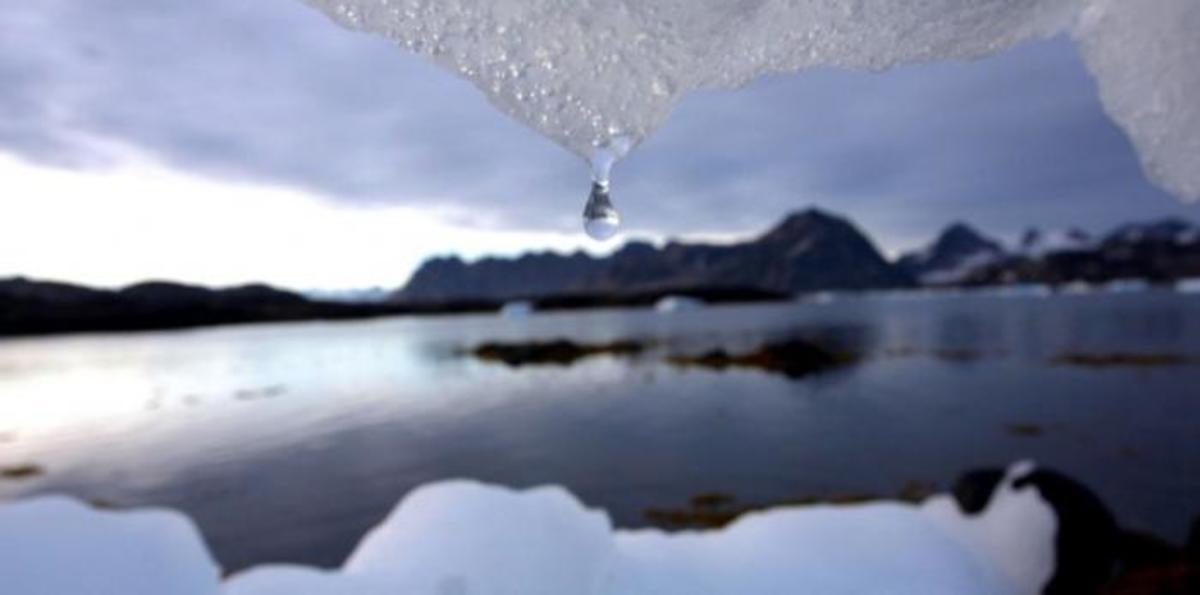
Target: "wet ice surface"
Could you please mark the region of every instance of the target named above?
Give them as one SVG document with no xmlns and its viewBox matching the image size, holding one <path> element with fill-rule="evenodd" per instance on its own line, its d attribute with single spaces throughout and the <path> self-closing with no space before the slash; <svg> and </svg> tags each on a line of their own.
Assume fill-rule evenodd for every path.
<svg viewBox="0 0 1200 595">
<path fill-rule="evenodd" d="M 227 570 L 280 560 L 336 567 L 403 494 L 427 482 L 463 476 L 513 487 L 562 484 L 589 506 L 606 510 L 620 528 L 647 526 L 646 508 L 679 506 L 698 493 L 723 491 L 748 504 L 862 493 L 892 496 L 913 479 L 946 487 L 961 471 L 1029 457 L 1062 470 L 1095 488 L 1123 522 L 1182 540 L 1200 497 L 1200 445 L 1194 438 L 1200 422 L 1200 365 L 1087 367 L 1050 362 L 1062 353 L 1200 354 L 1200 295 L 1162 293 L 1067 296 L 834 299 L 830 303 L 719 307 L 662 314 L 647 310 L 539 314 L 517 319 L 490 316 L 248 326 L 120 336 L 83 336 L 0 341 L 0 467 L 37 463 L 45 474 L 17 480 L 0 479 L 0 499 L 55 491 L 124 506 L 159 505 L 180 509 L 196 520 L 216 557 Z M 839 371 L 798 381 L 750 370 L 725 372 L 674 368 L 652 354 L 634 360 L 593 357 L 573 366 L 508 368 L 453 355 L 456 348 L 485 341 L 564 337 L 587 343 L 632 337 L 653 338 L 669 349 L 746 348 L 791 333 L 825 338 L 875 355 Z"/>
<path fill-rule="evenodd" d="M 496 107 L 586 159 L 619 138 L 635 145 L 654 132 L 682 96 L 696 89 L 737 87 L 763 75 L 827 66 L 879 70 L 910 62 L 979 58 L 1027 40 L 1065 33 L 1075 39 L 1097 83 L 1105 109 L 1131 137 L 1150 176 L 1183 199 L 1200 198 L 1200 112 L 1193 99 L 1200 94 L 1200 35 L 1200 6 L 1192 0 L 930 0 L 912 3 L 895 0 L 749 0 L 652 0 L 643 2 L 530 0 L 306 0 L 346 26 L 384 36 L 473 82 Z"/>
<path fill-rule="evenodd" d="M 1016 488 L 1016 481 L 1033 469 L 1030 463 L 1014 464 L 984 511 L 967 517 L 948 496 L 934 497 L 921 506 L 891 503 L 775 509 L 751 514 L 718 531 L 669 535 L 654 531 L 614 531 L 605 513 L 587 509 L 563 488 L 548 486 L 519 491 L 462 480 L 431 484 L 409 493 L 385 519 L 364 536 L 344 564 L 334 572 L 296 565 L 262 565 L 217 584 L 217 571 L 192 524 L 176 513 L 161 511 L 99 511 L 61 497 L 39 498 L 0 507 L 0 571 L 9 594 L 86 593 L 93 595 L 272 595 L 402 593 L 414 595 L 580 595 L 763 594 L 780 592 L 948 595 L 1034 595 L 1054 574 L 1056 515 L 1035 487 Z"/>
</svg>

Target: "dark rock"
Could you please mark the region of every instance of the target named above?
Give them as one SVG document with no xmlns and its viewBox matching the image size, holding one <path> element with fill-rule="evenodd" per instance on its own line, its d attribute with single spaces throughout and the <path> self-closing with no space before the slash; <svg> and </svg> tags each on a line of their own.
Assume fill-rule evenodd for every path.
<svg viewBox="0 0 1200 595">
<path fill-rule="evenodd" d="M 1023 476 L 1015 478 L 1012 486 L 1017 489 L 1033 487 L 1054 511 L 1058 525 L 1055 541 L 1055 571 L 1042 591 L 1044 595 L 1088 595 L 1100 593 L 1111 581 L 1117 568 L 1118 554 L 1118 528 L 1112 514 L 1096 495 L 1082 484 L 1058 472 L 1048 469 L 1037 468 Z M 952 492 L 959 506 L 965 514 L 976 515 L 985 511 L 995 491 L 1005 477 L 1005 471 L 993 468 L 967 472 L 955 482 Z"/>
<path fill-rule="evenodd" d="M 494 342 L 484 343 L 474 348 L 470 353 L 479 359 L 500 362 L 512 367 L 519 367 L 527 365 L 552 365 L 569 366 L 582 359 L 602 354 L 626 356 L 638 354 L 645 349 L 645 345 L 634 341 L 621 341 L 597 344 L 582 344 L 564 340 L 536 341 L 517 343 L 502 343 Z"/>
<path fill-rule="evenodd" d="M 1058 365 L 1066 365 L 1097 368 L 1120 367 L 1140 367 L 1173 366 L 1185 365 L 1194 362 L 1187 357 L 1179 354 L 1161 353 L 1063 353 L 1051 359 L 1051 363 Z"/>
<path fill-rule="evenodd" d="M 16 480 L 27 479 L 35 477 L 44 474 L 44 470 L 41 466 L 34 464 L 24 464 L 0 468 L 0 478 Z"/>
<path fill-rule="evenodd" d="M 695 366 L 723 370 L 731 367 L 742 368 L 750 368 L 782 374 L 790 378 L 800 378 L 831 369 L 852 362 L 854 358 L 846 354 L 836 353 L 808 341 L 797 339 L 765 344 L 757 349 L 746 353 L 732 354 L 720 348 L 695 356 L 673 356 L 668 360 L 676 365 L 687 366 Z"/>
<path fill-rule="evenodd" d="M 984 469 L 966 472 L 958 478 L 952 487 L 951 492 L 959 507 L 965 514 L 974 515 L 981 513 L 987 506 L 993 494 L 1005 476 L 1005 471 L 1001 469 Z"/>
<path fill-rule="evenodd" d="M 1043 591 L 1043 595 L 1082 595 L 1098 593 L 1113 577 L 1117 562 L 1118 530 L 1114 517 L 1100 499 L 1084 485 L 1056 471 L 1039 468 L 1022 477 L 1016 478 L 1013 485 L 1018 489 L 1028 486 L 1035 487 L 1054 510 L 1058 520 L 1058 528 L 1055 546 L 1056 559 L 1054 573 Z"/>
</svg>

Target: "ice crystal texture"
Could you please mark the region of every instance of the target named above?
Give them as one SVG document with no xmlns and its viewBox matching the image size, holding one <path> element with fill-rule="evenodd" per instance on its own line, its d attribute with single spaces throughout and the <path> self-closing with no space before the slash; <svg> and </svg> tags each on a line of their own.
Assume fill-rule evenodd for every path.
<svg viewBox="0 0 1200 595">
<path fill-rule="evenodd" d="M 763 75 L 825 66 L 878 70 L 906 63 L 984 57 L 1026 40 L 1066 33 L 1076 39 L 1086 63 L 1096 78 L 1105 109 L 1131 137 L 1151 178 L 1182 198 L 1200 198 L 1200 34 L 1200 3 L 1193 0 L 644 0 L 312 0 L 306 0 L 349 28 L 383 35 L 472 81 L 496 107 L 585 158 L 622 136 L 635 145 L 658 128 L 680 97 L 696 89 L 737 87 Z"/>
</svg>

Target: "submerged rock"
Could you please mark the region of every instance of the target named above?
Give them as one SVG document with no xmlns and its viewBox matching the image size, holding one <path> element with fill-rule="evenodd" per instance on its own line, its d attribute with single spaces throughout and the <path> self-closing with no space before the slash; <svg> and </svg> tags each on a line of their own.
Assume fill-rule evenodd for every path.
<svg viewBox="0 0 1200 595">
<path fill-rule="evenodd" d="M 729 368 L 749 368 L 782 374 L 790 378 L 799 378 L 825 371 L 853 362 L 854 356 L 829 350 L 811 342 L 799 339 L 792 339 L 779 342 L 767 343 L 752 351 L 734 354 L 719 348 L 694 356 L 671 356 L 668 361 L 681 366 L 692 366 L 723 370 Z"/>
<path fill-rule="evenodd" d="M 482 344 L 469 351 L 474 357 L 487 361 L 497 361 L 514 368 L 529 365 L 554 365 L 567 366 L 585 358 L 600 355 L 631 356 L 642 352 L 647 347 L 642 343 L 629 340 L 593 344 L 579 343 L 561 339 L 548 341 L 533 341 L 517 343 L 490 342 Z"/>
<path fill-rule="evenodd" d="M 1097 368 L 1116 367 L 1142 367 L 1187 365 L 1196 361 L 1180 354 L 1160 353 L 1064 353 L 1051 359 L 1051 363 L 1058 365 L 1066 365 Z"/>
<path fill-rule="evenodd" d="M 34 464 L 23 464 L 0 468 L 0 478 L 17 480 L 20 479 L 26 479 L 42 475 L 45 471 L 41 466 Z"/>
</svg>

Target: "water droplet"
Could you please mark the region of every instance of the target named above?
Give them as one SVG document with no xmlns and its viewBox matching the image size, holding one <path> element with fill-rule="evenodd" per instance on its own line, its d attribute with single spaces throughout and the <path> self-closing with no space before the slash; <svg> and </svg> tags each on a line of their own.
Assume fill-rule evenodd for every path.
<svg viewBox="0 0 1200 595">
<path fill-rule="evenodd" d="M 592 186 L 590 195 L 584 210 L 584 228 L 588 235 L 595 240 L 604 241 L 615 235 L 620 224 L 620 216 L 609 197 L 610 177 L 612 166 L 633 147 L 632 138 L 622 134 L 617 130 L 610 128 L 608 140 L 594 142 L 590 162 L 592 173 Z"/>
<path fill-rule="evenodd" d="M 620 215 L 610 200 L 607 182 L 593 181 L 591 191 L 583 213 L 584 229 L 588 236 L 597 241 L 603 241 L 615 236 L 620 224 Z"/>
</svg>

